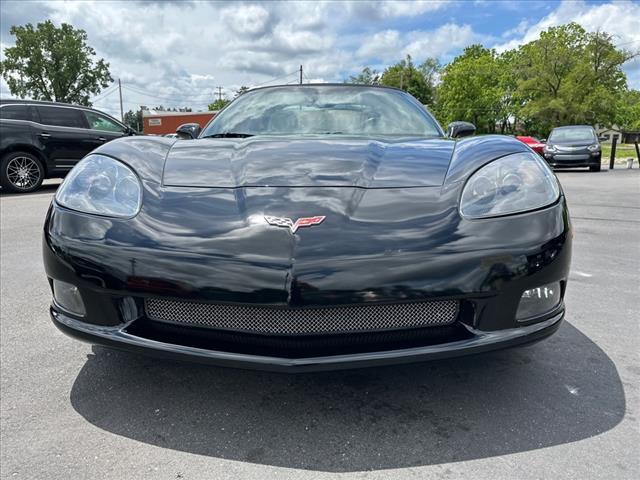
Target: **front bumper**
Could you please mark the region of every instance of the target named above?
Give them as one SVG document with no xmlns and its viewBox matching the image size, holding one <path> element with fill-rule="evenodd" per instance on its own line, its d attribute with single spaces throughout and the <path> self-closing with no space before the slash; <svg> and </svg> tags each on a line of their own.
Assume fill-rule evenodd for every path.
<svg viewBox="0 0 640 480">
<path fill-rule="evenodd" d="M 555 332 L 559 327 L 564 317 L 564 306 L 559 311 L 542 321 L 519 327 L 496 331 L 483 331 L 467 327 L 471 336 L 467 339 L 440 344 L 395 350 L 368 352 L 352 354 L 298 358 L 289 358 L 220 351 L 158 341 L 134 335 L 128 332 L 128 325 L 114 327 L 91 325 L 73 318 L 59 311 L 55 307 L 51 307 L 51 317 L 56 327 L 69 336 L 91 343 L 124 350 L 136 353 L 149 354 L 175 360 L 185 360 L 222 366 L 285 372 L 300 372 L 355 368 L 394 364 L 408 363 L 476 354 L 493 350 L 517 346 L 542 340 Z"/>
<path fill-rule="evenodd" d="M 460 219 L 450 197 L 435 201 L 427 216 L 412 194 L 427 202 L 431 193 L 408 190 L 379 198 L 387 193 L 367 190 L 364 195 L 376 195 L 376 210 L 367 210 L 367 215 L 377 215 L 382 199 L 406 216 L 399 222 L 380 222 L 364 226 L 363 221 L 328 219 L 320 230 L 303 230 L 295 236 L 284 230 L 241 226 L 242 235 L 222 235 L 212 232 L 176 236 L 173 224 L 186 220 L 219 229 L 229 224 L 201 222 L 196 208 L 209 209 L 210 201 L 194 204 L 189 216 L 173 214 L 163 222 L 156 221 L 165 207 L 150 215 L 144 210 L 132 220 L 118 221 L 79 214 L 53 205 L 45 222 L 43 257 L 47 278 L 76 285 L 86 308 L 86 317 L 78 318 L 53 305 L 50 313 L 56 326 L 71 336 L 93 343 L 139 352 L 158 353 L 167 357 L 240 367 L 292 371 L 351 368 L 387 363 L 401 363 L 471 354 L 536 341 L 556 331 L 564 314 L 564 303 L 538 317 L 519 323 L 515 317 L 523 291 L 560 281 L 562 298 L 565 292 L 571 256 L 571 227 L 564 196 L 549 207 L 524 214 L 479 221 Z M 166 323 L 148 317 L 144 301 L 153 297 L 216 304 L 254 305 L 275 308 L 306 308 L 314 306 L 367 305 L 454 300 L 460 303 L 459 317 L 450 326 L 388 330 L 313 337 L 266 335 L 246 335 L 184 325 L 171 331 Z M 246 255 L 246 251 L 265 253 L 259 257 Z M 459 192 L 452 190 L 442 195 L 456 196 Z"/>
<path fill-rule="evenodd" d="M 594 155 L 587 151 L 588 152 L 581 152 L 569 154 L 561 153 L 551 154 L 553 153 L 544 153 L 543 156 L 549 165 L 556 168 L 574 168 L 600 166 L 601 162 L 601 153 Z"/>
</svg>

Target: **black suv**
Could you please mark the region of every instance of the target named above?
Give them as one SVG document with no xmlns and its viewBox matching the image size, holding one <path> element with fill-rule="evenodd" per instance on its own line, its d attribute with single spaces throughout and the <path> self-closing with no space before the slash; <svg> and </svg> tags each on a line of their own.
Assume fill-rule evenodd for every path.
<svg viewBox="0 0 640 480">
<path fill-rule="evenodd" d="M 106 142 L 120 137 L 138 133 L 108 115 L 90 108 L 59 103 L 24 100 L 0 100 L 0 182 L 4 191 L 19 192 L 28 192 L 36 190 L 45 178 L 64 177 L 75 164 L 92 150 Z"/>
</svg>

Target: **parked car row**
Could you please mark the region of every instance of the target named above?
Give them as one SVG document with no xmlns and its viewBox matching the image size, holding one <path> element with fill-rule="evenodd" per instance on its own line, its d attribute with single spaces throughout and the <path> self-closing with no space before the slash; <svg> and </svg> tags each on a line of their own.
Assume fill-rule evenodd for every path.
<svg viewBox="0 0 640 480">
<path fill-rule="evenodd" d="M 0 100 L 0 183 L 4 189 L 13 192 L 30 192 L 36 190 L 46 178 L 64 177 L 78 161 L 94 149 L 110 140 L 138 133 L 110 116 L 91 108 L 59 103 L 21 100 Z"/>
<path fill-rule="evenodd" d="M 542 141 L 530 136 L 521 136 L 515 137 L 529 146 L 533 150 L 538 153 L 553 167 L 568 168 L 587 167 L 594 172 L 600 171 L 602 151 L 600 143 L 595 131 L 591 126 L 575 125 L 558 127 L 553 129 L 548 139 Z"/>
<path fill-rule="evenodd" d="M 517 139 L 526 144 L 534 151 L 542 156 L 544 156 L 543 150 L 546 142 L 540 140 L 535 137 L 529 136 L 516 136 Z"/>
</svg>

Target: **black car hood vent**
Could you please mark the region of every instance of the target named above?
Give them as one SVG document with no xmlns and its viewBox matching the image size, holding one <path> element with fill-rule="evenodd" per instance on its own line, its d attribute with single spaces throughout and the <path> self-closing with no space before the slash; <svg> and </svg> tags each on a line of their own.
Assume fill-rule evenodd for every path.
<svg viewBox="0 0 640 480">
<path fill-rule="evenodd" d="M 440 186 L 444 181 L 455 143 L 445 139 L 366 139 L 350 137 L 328 137 L 309 138 L 273 137 L 255 137 L 243 139 L 204 139 L 177 141 L 167 156 L 163 178 L 163 185 L 178 187 L 211 187 L 222 188 L 278 186 L 293 187 L 341 187 L 386 188 Z"/>
</svg>

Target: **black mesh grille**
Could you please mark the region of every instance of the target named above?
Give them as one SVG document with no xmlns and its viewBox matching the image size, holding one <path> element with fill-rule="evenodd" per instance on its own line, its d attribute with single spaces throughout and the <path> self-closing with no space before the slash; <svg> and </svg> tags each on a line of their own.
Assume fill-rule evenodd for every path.
<svg viewBox="0 0 640 480">
<path fill-rule="evenodd" d="M 416 328 L 421 327 L 450 325 L 456 320 L 459 309 L 459 302 L 454 300 L 393 304 L 292 308 L 284 308 L 257 306 L 213 304 L 153 298 L 147 298 L 145 304 L 147 318 L 154 320 L 207 327 L 216 329 L 255 333 L 281 335 L 294 335 L 363 332 Z"/>
</svg>

